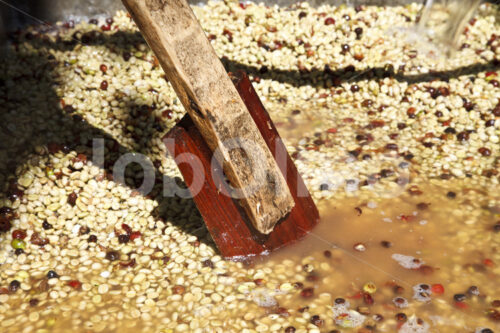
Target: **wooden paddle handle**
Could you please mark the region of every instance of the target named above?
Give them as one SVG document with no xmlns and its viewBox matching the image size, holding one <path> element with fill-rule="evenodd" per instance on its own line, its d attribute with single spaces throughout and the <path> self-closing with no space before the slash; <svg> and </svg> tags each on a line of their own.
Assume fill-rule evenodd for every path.
<svg viewBox="0 0 500 333">
<path fill-rule="evenodd" d="M 251 116 L 188 4 L 185 0 L 122 0 L 149 45 L 154 52 L 181 102 L 212 151 L 220 150 L 219 161 L 232 185 L 240 190 L 240 202 L 252 223 L 259 232 L 266 234 L 270 233 L 277 222 L 292 210 L 294 203 L 286 182 Z M 235 149 L 239 143 L 245 149 Z M 250 153 L 247 148 L 253 148 Z"/>
</svg>

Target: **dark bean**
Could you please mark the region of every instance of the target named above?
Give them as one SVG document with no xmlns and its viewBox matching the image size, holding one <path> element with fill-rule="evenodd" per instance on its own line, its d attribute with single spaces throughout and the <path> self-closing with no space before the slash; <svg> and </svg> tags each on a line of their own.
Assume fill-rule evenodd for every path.
<svg viewBox="0 0 500 333">
<path fill-rule="evenodd" d="M 397 144 L 393 143 L 388 143 L 387 145 L 386 143 L 385 149 L 388 150 L 398 150 L 398 148 Z"/>
<path fill-rule="evenodd" d="M 305 288 L 301 291 L 300 295 L 305 298 L 309 298 L 313 296 L 314 292 L 314 289 L 309 287 L 310 288 Z"/>
<path fill-rule="evenodd" d="M 397 126 L 397 128 L 401 130 L 405 128 L 406 128 L 407 125 L 404 123 L 398 123 Z"/>
<path fill-rule="evenodd" d="M 493 300 L 491 303 L 492 306 L 495 307 L 500 307 L 500 300 Z"/>
<path fill-rule="evenodd" d="M 427 90 L 431 96 L 431 97 L 435 98 L 436 97 L 432 97 L 437 93 L 437 90 L 435 88 L 431 87 L 430 86 Z"/>
<path fill-rule="evenodd" d="M 341 47 L 342 51 L 345 53 L 349 52 L 350 48 L 348 44 L 342 44 Z"/>
<path fill-rule="evenodd" d="M 357 84 L 353 84 L 353 86 L 352 84 L 350 88 L 351 92 L 354 92 L 352 93 L 357 92 L 360 90 L 360 89 L 358 85 Z"/>
<path fill-rule="evenodd" d="M 488 328 L 484 328 L 479 332 L 482 333 L 494 333 L 494 331 Z"/>
<path fill-rule="evenodd" d="M 345 299 L 341 298 L 337 298 L 334 300 L 335 304 L 345 304 L 346 300 L 345 302 Z"/>
<path fill-rule="evenodd" d="M 310 282 L 315 282 L 319 280 L 319 275 L 315 272 L 314 271 L 312 272 L 308 275 L 306 276 L 306 280 Z"/>
<path fill-rule="evenodd" d="M 208 267 L 213 269 L 214 268 L 214 264 L 210 259 L 206 259 L 208 260 L 203 261 L 202 264 L 203 267 Z"/>
<path fill-rule="evenodd" d="M 387 248 L 388 248 L 392 247 L 392 243 L 388 241 L 384 241 L 386 240 L 382 241 L 380 242 L 382 243 L 380 243 L 382 247 Z"/>
<path fill-rule="evenodd" d="M 181 285 L 175 285 L 172 289 L 173 294 L 177 295 L 181 295 L 185 293 L 185 287 Z"/>
<path fill-rule="evenodd" d="M 14 249 L 16 250 L 14 251 L 16 255 L 20 255 L 24 253 L 25 251 L 21 248 L 16 248 L 18 249 Z"/>
<path fill-rule="evenodd" d="M 349 151 L 349 154 L 354 157 L 358 157 L 361 151 L 360 149 L 354 149 L 356 150 Z"/>
<path fill-rule="evenodd" d="M 302 11 L 303 12 L 300 12 L 298 16 L 299 18 L 300 19 L 301 19 L 307 16 L 307 13 Z"/>
<path fill-rule="evenodd" d="M 125 244 L 129 242 L 130 238 L 128 234 L 121 234 L 118 236 L 118 240 L 120 244 Z"/>
<path fill-rule="evenodd" d="M 456 134 L 456 130 L 455 129 L 451 127 L 447 127 L 444 132 L 444 133 L 449 134 Z"/>
<path fill-rule="evenodd" d="M 407 318 L 406 314 L 404 313 L 397 313 L 395 317 L 398 322 L 406 322 Z"/>
<path fill-rule="evenodd" d="M 100 85 L 100 89 L 103 90 L 107 90 L 108 86 L 108 82 L 105 80 L 103 80 Z"/>
<path fill-rule="evenodd" d="M 108 68 L 107 67 L 105 64 L 101 64 L 100 67 L 99 67 L 102 73 L 106 73 Z"/>
<path fill-rule="evenodd" d="M 368 305 L 372 305 L 374 304 L 374 300 L 372 296 L 370 295 L 372 294 L 367 293 L 363 293 L 363 297 L 364 303 Z"/>
<path fill-rule="evenodd" d="M 452 175 L 448 173 L 444 173 L 440 175 L 440 178 L 444 180 L 448 180 L 451 179 Z"/>
<path fill-rule="evenodd" d="M 464 294 L 455 294 L 453 297 L 455 301 L 460 302 L 462 302 L 466 300 L 466 295 Z"/>
<path fill-rule="evenodd" d="M 394 175 L 394 171 L 390 169 L 382 169 L 380 172 L 381 177 L 386 178 Z"/>
<path fill-rule="evenodd" d="M 326 249 L 323 253 L 323 255 L 327 258 L 331 258 L 332 254 L 331 251 L 327 250 Z"/>
<path fill-rule="evenodd" d="M 470 286 L 467 291 L 467 294 L 476 296 L 479 295 L 479 290 L 477 286 Z"/>
<path fill-rule="evenodd" d="M 493 227 L 494 232 L 498 232 L 496 233 L 500 232 L 500 222 L 497 222 Z"/>
<path fill-rule="evenodd" d="M 417 209 L 421 210 L 425 210 L 428 209 L 429 205 L 428 203 L 420 202 L 422 203 L 418 203 L 416 207 L 417 207 Z"/>
<path fill-rule="evenodd" d="M 373 317 L 372 317 L 375 322 L 380 322 L 384 320 L 384 317 L 380 314 L 374 314 Z"/>
<path fill-rule="evenodd" d="M 463 103 L 463 107 L 464 107 L 466 111 L 470 111 L 473 110 L 474 106 L 475 105 L 471 102 L 467 100 L 466 99 Z"/>
<path fill-rule="evenodd" d="M 321 319 L 319 315 L 314 315 L 310 318 L 310 322 L 314 325 L 318 327 L 322 327 L 324 324 L 324 320 Z"/>
<path fill-rule="evenodd" d="M 486 157 L 491 155 L 491 150 L 485 147 L 482 147 L 478 149 L 478 151 L 482 156 L 486 156 Z"/>
<path fill-rule="evenodd" d="M 494 309 L 490 309 L 486 311 L 488 312 L 487 313 L 488 317 L 489 318 L 494 321 L 500 321 L 500 311 Z"/>
<path fill-rule="evenodd" d="M 132 55 L 128 52 L 124 52 L 123 55 L 123 59 L 126 61 L 130 60 L 131 56 Z"/>
<path fill-rule="evenodd" d="M 51 224 L 46 221 L 45 220 L 42 224 L 43 229 L 45 230 L 49 230 L 53 228 L 52 224 Z"/>
<path fill-rule="evenodd" d="M 492 114 L 497 117 L 500 117 L 500 103 L 492 110 Z"/>
<path fill-rule="evenodd" d="M 371 107 L 373 104 L 373 100 L 369 99 L 364 100 L 361 104 L 364 107 Z"/>
<path fill-rule="evenodd" d="M 34 307 L 38 305 L 39 304 L 39 300 L 35 298 L 31 299 L 30 298 L 29 305 L 32 307 Z"/>
<path fill-rule="evenodd" d="M 296 331 L 295 327 L 291 326 L 289 326 L 285 329 L 285 333 L 295 333 Z"/>
<path fill-rule="evenodd" d="M 397 285 L 393 287 L 393 292 L 396 294 L 403 294 L 404 292 L 404 287 Z"/>
<path fill-rule="evenodd" d="M 47 277 L 48 279 L 57 278 L 59 278 L 59 276 L 55 271 L 51 270 L 49 272 L 48 270 Z"/>
<path fill-rule="evenodd" d="M 452 191 L 449 191 L 446 196 L 451 199 L 457 198 L 456 197 L 456 193 Z"/>
<path fill-rule="evenodd" d="M 354 54 L 353 58 L 358 61 L 362 61 L 364 59 L 364 55 L 360 53 L 355 53 L 357 54 Z"/>
<path fill-rule="evenodd" d="M 42 238 L 38 232 L 34 232 L 31 237 L 30 240 L 31 243 L 35 245 L 42 246 L 44 246 L 48 244 L 49 243 L 49 239 L 47 238 Z"/>
<path fill-rule="evenodd" d="M 71 206 L 75 206 L 77 198 L 78 198 L 77 194 L 74 192 L 73 192 L 69 194 L 68 197 L 67 201 Z"/>
<path fill-rule="evenodd" d="M 329 185 L 325 183 L 324 183 L 320 185 L 320 189 L 321 191 L 325 191 L 329 190 Z"/>
<path fill-rule="evenodd" d="M 498 87 L 500 86 L 500 82 L 496 80 L 492 80 L 488 82 L 492 85 L 492 86 L 497 88 Z"/>
<path fill-rule="evenodd" d="M 439 94 L 445 97 L 449 96 L 450 93 L 448 88 L 446 87 L 440 87 L 439 89 L 438 87 Z"/>
<path fill-rule="evenodd" d="M 106 253 L 105 258 L 110 261 L 114 261 L 119 259 L 120 255 L 117 251 L 115 251 L 111 250 Z"/>
<path fill-rule="evenodd" d="M 394 299 L 394 303 L 398 304 L 399 305 L 405 304 L 406 302 L 407 301 L 403 298 L 401 297 L 397 297 Z"/>
<path fill-rule="evenodd" d="M 414 154 L 413 154 L 409 152 L 405 154 L 404 157 L 405 160 L 410 160 L 414 158 Z"/>
<path fill-rule="evenodd" d="M 98 21 L 97 19 L 90 19 L 89 22 L 89 24 L 97 25 Z"/>
<path fill-rule="evenodd" d="M 95 235 L 90 235 L 88 239 L 88 242 L 93 242 L 93 243 L 97 242 L 97 236 Z"/>
<path fill-rule="evenodd" d="M 18 280 L 12 280 L 9 285 L 8 288 L 9 291 L 14 293 L 19 289 L 21 284 L 20 283 Z"/>
<path fill-rule="evenodd" d="M 325 19 L 324 24 L 327 25 L 331 25 L 335 24 L 335 20 L 333 18 L 329 17 Z"/>
<path fill-rule="evenodd" d="M 105 22 L 109 25 L 110 25 L 114 22 L 113 18 L 106 18 Z"/>
<path fill-rule="evenodd" d="M 361 37 L 363 33 L 363 29 L 360 27 L 358 27 L 354 29 L 354 31 L 356 35 L 357 39 L 361 39 L 359 38 Z"/>
<path fill-rule="evenodd" d="M 457 139 L 461 142 L 463 142 L 469 140 L 469 133 L 465 131 L 463 131 L 457 134 Z"/>
<path fill-rule="evenodd" d="M 255 279 L 254 282 L 257 286 L 263 285 L 265 282 L 265 280 L 261 279 Z M 201 264 L 205 267 L 210 267 L 208 263 L 206 264 L 209 266 L 205 266 L 205 262 L 204 262 Z M 213 267 L 213 262 L 211 267 L 212 269 Z"/>
<path fill-rule="evenodd" d="M 87 226 L 80 226 L 79 233 L 79 235 L 85 235 L 89 233 L 90 232 L 90 228 Z"/>
<path fill-rule="evenodd" d="M 493 127 L 495 124 L 495 119 L 491 119 L 487 121 L 486 120 L 485 125 L 487 127 Z"/>
<path fill-rule="evenodd" d="M 440 111 L 436 111 L 435 114 L 435 116 L 439 118 L 443 117 L 444 114 Z"/>
<path fill-rule="evenodd" d="M 362 156 L 362 160 L 371 160 L 371 156 L 369 154 L 365 154 Z"/>
<path fill-rule="evenodd" d="M 419 287 L 423 290 L 428 290 L 432 288 L 427 284 L 420 284 Z"/>
</svg>

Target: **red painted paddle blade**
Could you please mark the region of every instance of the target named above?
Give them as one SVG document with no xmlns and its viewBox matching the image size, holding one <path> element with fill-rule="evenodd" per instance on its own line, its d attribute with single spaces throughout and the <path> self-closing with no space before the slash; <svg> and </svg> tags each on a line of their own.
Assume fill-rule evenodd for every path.
<svg viewBox="0 0 500 333">
<path fill-rule="evenodd" d="M 242 71 L 233 77 L 233 82 L 279 166 L 286 180 L 295 202 L 295 206 L 289 214 L 278 223 L 270 234 L 266 235 L 260 234 L 251 224 L 237 201 L 223 193 L 231 193 L 222 174 L 220 164 L 212 160 L 213 155 L 190 118 L 187 114 L 165 137 L 164 141 L 169 151 L 174 157 L 179 168 L 208 229 L 222 256 L 235 259 L 251 255 L 264 254 L 301 239 L 319 222 L 319 213 L 305 185 L 279 136 L 276 129 L 249 80 Z"/>
</svg>

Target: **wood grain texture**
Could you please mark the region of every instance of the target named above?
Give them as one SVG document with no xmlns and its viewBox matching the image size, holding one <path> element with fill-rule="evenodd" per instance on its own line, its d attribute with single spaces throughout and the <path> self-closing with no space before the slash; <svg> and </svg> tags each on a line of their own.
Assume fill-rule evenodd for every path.
<svg viewBox="0 0 500 333">
<path fill-rule="evenodd" d="M 185 0 L 122 0 L 149 45 L 157 57 L 180 100 L 211 150 L 221 152 L 216 157 L 223 166 L 224 171 L 234 188 L 230 190 L 239 194 L 240 202 L 256 229 L 265 234 L 271 232 L 275 224 L 292 209 L 294 202 L 285 181 L 253 120 L 188 4 Z M 233 149 L 235 143 L 245 147 L 243 149 Z"/>
<path fill-rule="evenodd" d="M 184 153 L 190 153 L 196 155 L 200 160 L 205 178 L 201 190 L 194 196 L 194 200 L 202 216 L 207 227 L 223 257 L 236 259 L 252 255 L 264 254 L 294 242 L 304 237 L 319 221 L 319 213 L 306 187 L 286 149 L 282 142 L 276 129 L 247 77 L 242 72 L 235 76 L 235 85 L 264 139 L 266 144 L 274 155 L 280 155 L 277 159 L 285 162 L 279 164 L 283 175 L 286 175 L 286 180 L 295 204 L 290 213 L 276 225 L 273 231 L 266 235 L 255 229 L 237 202 L 222 193 L 219 189 L 226 184 L 222 176 L 216 172 L 212 178 L 211 163 L 212 153 L 188 114 L 165 136 L 164 140 L 175 139 L 175 145 L 166 145 L 172 156 L 177 157 Z M 188 187 L 192 184 L 194 171 L 188 163 L 177 163 Z M 216 169 L 221 165 L 214 165 Z"/>
</svg>

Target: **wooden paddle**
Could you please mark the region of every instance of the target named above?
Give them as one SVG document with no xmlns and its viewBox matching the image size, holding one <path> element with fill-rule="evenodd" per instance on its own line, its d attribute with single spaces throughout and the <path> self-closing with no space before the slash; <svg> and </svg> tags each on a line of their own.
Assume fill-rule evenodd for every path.
<svg viewBox="0 0 500 333">
<path fill-rule="evenodd" d="M 188 114 L 166 137 L 175 139 L 175 144 L 166 146 L 174 156 L 184 153 L 190 153 L 200 159 L 203 170 L 203 186 L 192 195 L 218 248 L 225 257 L 231 257 L 257 254 L 280 247 L 305 235 L 319 221 L 318 213 L 272 122 L 247 78 L 240 74 L 235 88 L 188 4 L 185 0 L 122 0 L 144 37 L 156 56 Z M 198 175 L 191 167 L 177 161 L 187 184 L 193 184 L 193 175 Z M 278 152 L 282 161 L 279 166 L 271 152 Z M 213 173 L 222 168 L 232 186 L 226 183 L 222 173 Z"/>
</svg>

